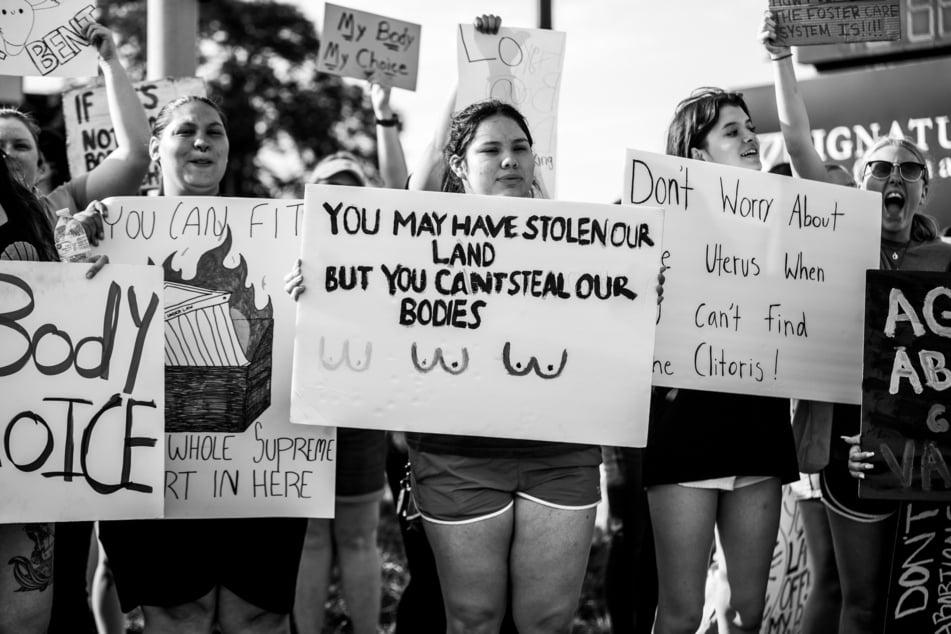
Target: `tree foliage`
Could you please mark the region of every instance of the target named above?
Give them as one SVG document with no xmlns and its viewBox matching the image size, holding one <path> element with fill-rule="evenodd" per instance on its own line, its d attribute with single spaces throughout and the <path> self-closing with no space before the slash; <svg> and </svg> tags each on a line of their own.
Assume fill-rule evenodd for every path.
<svg viewBox="0 0 951 634">
<path fill-rule="evenodd" d="M 210 96 L 218 101 L 227 115 L 231 154 L 222 194 L 237 196 L 264 196 L 299 195 L 302 176 L 323 156 L 345 148 L 370 160 L 375 154 L 373 114 L 362 87 L 316 71 L 319 40 L 314 25 L 295 6 L 267 0 L 217 0 L 199 3 L 198 76 L 205 78 Z M 146 77 L 146 0 L 110 1 L 100 0 L 101 20 L 117 34 L 120 50 L 129 73 L 138 80 Z"/>
</svg>

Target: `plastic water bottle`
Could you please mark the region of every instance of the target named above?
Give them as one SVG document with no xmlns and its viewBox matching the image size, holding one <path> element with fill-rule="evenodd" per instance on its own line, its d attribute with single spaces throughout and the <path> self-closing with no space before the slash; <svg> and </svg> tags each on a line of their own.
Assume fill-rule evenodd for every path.
<svg viewBox="0 0 951 634">
<path fill-rule="evenodd" d="M 58 220 L 54 230 L 54 242 L 62 262 L 84 262 L 90 254 L 90 246 L 84 228 L 78 220 L 73 219 L 68 209 L 62 209 L 56 212 Z"/>
</svg>

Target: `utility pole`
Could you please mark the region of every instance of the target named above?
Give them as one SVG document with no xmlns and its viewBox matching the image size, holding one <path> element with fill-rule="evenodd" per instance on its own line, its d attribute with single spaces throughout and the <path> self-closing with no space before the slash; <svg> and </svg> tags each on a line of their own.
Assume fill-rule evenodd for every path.
<svg viewBox="0 0 951 634">
<path fill-rule="evenodd" d="M 168 77 L 187 77 L 196 75 L 198 28 L 198 0 L 147 0 L 147 78 L 153 80 Z"/>
<path fill-rule="evenodd" d="M 552 28 L 552 0 L 538 0 L 538 18 L 539 28 L 551 30 Z"/>
</svg>

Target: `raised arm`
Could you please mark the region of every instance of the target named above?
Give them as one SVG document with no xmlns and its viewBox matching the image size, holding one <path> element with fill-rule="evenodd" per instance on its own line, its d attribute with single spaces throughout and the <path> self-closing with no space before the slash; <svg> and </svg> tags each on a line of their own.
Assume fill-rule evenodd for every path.
<svg viewBox="0 0 951 634">
<path fill-rule="evenodd" d="M 99 65 L 104 77 L 108 105 L 116 138 L 117 148 L 88 174 L 86 184 L 87 201 L 114 196 L 136 194 L 149 166 L 148 148 L 150 132 L 147 116 L 125 70 L 119 62 L 112 32 L 101 24 L 91 23 L 86 28 L 85 37 L 99 51 Z"/>
<path fill-rule="evenodd" d="M 433 191 L 441 191 L 445 168 L 445 162 L 443 158 L 443 149 L 449 141 L 450 124 L 456 100 L 456 89 L 454 88 L 449 96 L 444 110 L 440 115 L 432 137 L 423 150 L 409 178 L 408 189 L 412 190 Z"/>
<path fill-rule="evenodd" d="M 820 181 L 828 181 L 827 171 L 823 162 L 812 142 L 811 131 L 807 110 L 799 88 L 789 47 L 776 45 L 774 41 L 776 24 L 772 12 L 768 9 L 765 13 L 760 38 L 772 61 L 777 111 L 782 133 L 794 173 L 801 178 Z"/>
<path fill-rule="evenodd" d="M 445 170 L 445 162 L 443 156 L 443 150 L 449 139 L 451 117 L 455 109 L 457 89 L 453 88 L 446 105 L 445 111 L 441 114 L 432 138 L 423 151 L 410 176 L 408 188 L 412 190 L 441 191 Z M 475 17 L 474 26 L 477 31 L 490 34 L 497 34 L 501 24 L 501 17 L 488 14 Z"/>
<path fill-rule="evenodd" d="M 407 178 L 407 168 L 399 133 L 399 121 L 389 104 L 391 87 L 383 86 L 375 82 L 370 83 L 370 92 L 376 123 L 377 150 L 380 174 L 386 188 L 402 189 L 406 186 Z"/>
</svg>

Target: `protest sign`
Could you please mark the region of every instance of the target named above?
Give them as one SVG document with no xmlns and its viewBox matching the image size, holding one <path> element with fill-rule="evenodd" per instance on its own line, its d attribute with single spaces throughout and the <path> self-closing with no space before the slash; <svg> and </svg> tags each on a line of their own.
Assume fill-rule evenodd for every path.
<svg viewBox="0 0 951 634">
<path fill-rule="evenodd" d="M 88 266 L 53 263 L 2 261 L 0 265 L 0 417 L 2 448 L 0 452 L 0 523 L 161 517 L 163 509 L 162 498 L 164 471 L 162 337 L 159 316 L 162 310 L 160 272 L 152 267 L 109 265 L 90 281 L 85 278 Z"/>
<path fill-rule="evenodd" d="M 865 318 L 865 341 L 861 439 L 863 448 L 876 454 L 869 460 L 875 466 L 859 484 L 859 494 L 862 498 L 951 501 L 951 473 L 947 467 L 951 457 L 951 413 L 946 412 L 950 398 L 943 393 L 951 386 L 951 376 L 946 359 L 951 349 L 951 328 L 946 324 L 951 301 L 951 275 L 941 272 L 868 271 Z"/>
<path fill-rule="evenodd" d="M 891 567 L 884 634 L 926 633 L 947 634 L 951 629 L 951 539 L 951 506 L 932 504 L 916 501 L 901 504 L 891 561 Z"/>
<path fill-rule="evenodd" d="M 291 359 L 293 347 L 295 303 L 283 290 L 283 278 L 298 258 L 303 201 L 206 197 L 144 197 L 109 199 L 105 233 L 99 252 L 107 253 L 113 262 L 154 263 L 164 270 L 165 311 L 164 315 L 167 449 L 166 460 L 166 517 L 300 516 L 323 517 L 333 516 L 335 429 L 292 426 L 289 421 Z"/>
<path fill-rule="evenodd" d="M 566 34 L 549 30 L 502 28 L 494 35 L 479 33 L 470 25 L 459 25 L 459 37 L 457 43 L 458 79 L 456 110 L 486 99 L 498 99 L 514 106 L 526 117 L 534 142 L 536 171 L 550 197 L 554 192 L 557 163 L 557 116 Z"/>
<path fill-rule="evenodd" d="M 860 403 L 862 320 L 865 269 L 878 267 L 881 198 L 880 194 L 695 160 L 628 150 L 622 201 L 627 204 L 661 205 L 666 209 L 663 263 L 669 267 L 655 346 L 654 385 L 849 403 Z"/>
<path fill-rule="evenodd" d="M 70 173 L 73 177 L 89 172 L 105 159 L 117 146 L 103 81 L 99 78 L 93 85 L 75 88 L 63 93 L 63 114 L 66 132 L 67 157 Z M 175 78 L 150 81 L 142 81 L 134 84 L 136 92 L 146 112 L 151 128 L 160 109 L 171 100 L 187 95 L 207 96 L 203 80 L 196 78 Z M 160 169 L 153 161 L 139 191 L 143 194 L 158 191 L 160 184 Z"/>
<path fill-rule="evenodd" d="M 0 0 L 0 75 L 29 76 L 55 76 L 68 77 L 96 75 L 98 71 L 97 52 L 89 46 L 83 35 L 86 27 L 94 21 L 95 4 L 86 0 Z"/>
<path fill-rule="evenodd" d="M 626 210 L 616 206 L 501 197 L 324 186 L 307 186 L 302 269 L 309 290 L 301 297 L 295 346 L 292 422 L 630 446 L 645 445 L 662 217 L 660 210 Z"/>
<path fill-rule="evenodd" d="M 866 0 L 844 1 L 814 0 L 770 0 L 770 6 L 776 20 L 776 44 L 786 46 L 797 46 L 840 43 L 897 40 L 901 38 L 901 9 L 899 0 Z"/>
<path fill-rule="evenodd" d="M 416 87 L 419 59 L 421 29 L 419 25 L 332 4 L 326 2 L 321 40 L 321 49 L 318 60 L 318 71 L 346 77 L 353 77 L 413 91 Z"/>
</svg>

